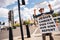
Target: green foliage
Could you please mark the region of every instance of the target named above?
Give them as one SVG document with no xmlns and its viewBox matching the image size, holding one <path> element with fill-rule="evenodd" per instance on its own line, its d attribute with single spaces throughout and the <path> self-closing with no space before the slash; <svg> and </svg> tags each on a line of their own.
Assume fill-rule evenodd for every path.
<svg viewBox="0 0 60 40">
<path fill-rule="evenodd" d="M 51 15 L 54 17 L 58 16 L 58 13 L 55 13 Z"/>
<path fill-rule="evenodd" d="M 17 23 L 13 25 L 16 27 L 19 27 L 20 25 L 21 24 Z"/>
<path fill-rule="evenodd" d="M 30 24 L 30 21 L 27 21 L 26 19 L 25 24 L 25 25 L 28 24 Z"/>
</svg>

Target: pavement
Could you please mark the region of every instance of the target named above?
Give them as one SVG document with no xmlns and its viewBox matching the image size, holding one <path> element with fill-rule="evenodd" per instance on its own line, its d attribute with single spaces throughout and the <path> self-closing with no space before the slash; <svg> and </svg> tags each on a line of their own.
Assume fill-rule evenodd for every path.
<svg viewBox="0 0 60 40">
<path fill-rule="evenodd" d="M 35 35 L 37 36 L 32 36 L 29 38 L 28 39 L 25 35 L 24 40 L 42 40 L 42 36 L 40 35 Z M 60 40 L 60 35 L 56 35 L 52 37 L 55 39 L 53 40 Z M 19 37 L 21 36 L 17 37 L 14 37 L 14 40 L 23 40 Z M 49 36 L 46 36 L 46 40 L 49 40 Z M 2 39 L 5 40 L 9 40 L 7 39 Z"/>
<path fill-rule="evenodd" d="M 24 38 L 24 40 L 42 40 L 42 34 L 41 36 L 40 31 L 39 28 L 36 32 L 34 31 L 38 28 L 37 27 L 33 25 L 34 26 L 29 26 L 31 37 L 29 38 L 27 38 L 26 31 L 26 27 L 23 25 Z M 20 27 L 15 28 L 17 29 L 13 29 L 13 39 L 16 40 L 22 40 L 21 37 Z M 9 31 L 5 30 L 2 30 L 2 33 L 0 30 L 0 40 L 9 40 Z M 60 32 L 55 32 L 55 34 L 54 32 L 52 36 L 54 37 L 54 40 L 60 40 Z M 47 38 L 46 36 L 47 40 L 49 40 L 49 39 L 48 35 Z"/>
<path fill-rule="evenodd" d="M 1 31 L 0 29 L 0 40 L 7 39 L 9 38 L 9 31 L 7 30 L 3 30 Z M 17 37 L 22 35 L 21 34 L 20 27 L 15 28 L 17 29 L 12 29 L 13 33 L 13 37 Z M 30 31 L 30 34 L 33 34 L 34 30 L 38 27 L 32 26 L 29 27 Z M 23 29 L 24 35 L 28 35 L 26 33 L 26 28 L 23 24 Z M 20 38 L 21 38 L 21 37 L 20 36 Z"/>
</svg>

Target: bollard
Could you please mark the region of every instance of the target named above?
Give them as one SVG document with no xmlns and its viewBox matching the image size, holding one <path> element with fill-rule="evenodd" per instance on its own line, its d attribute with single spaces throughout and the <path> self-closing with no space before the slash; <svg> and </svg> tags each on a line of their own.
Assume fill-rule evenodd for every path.
<svg viewBox="0 0 60 40">
<path fill-rule="evenodd" d="M 12 29 L 13 28 L 9 27 L 9 40 L 13 40 L 13 36 Z"/>
<path fill-rule="evenodd" d="M 32 37 L 30 35 L 29 26 L 27 24 L 26 26 L 27 38 L 28 38 Z"/>
</svg>

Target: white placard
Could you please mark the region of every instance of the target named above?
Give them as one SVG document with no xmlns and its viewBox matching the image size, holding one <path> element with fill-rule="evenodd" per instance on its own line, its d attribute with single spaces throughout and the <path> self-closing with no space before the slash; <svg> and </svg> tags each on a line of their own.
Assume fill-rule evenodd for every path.
<svg viewBox="0 0 60 40">
<path fill-rule="evenodd" d="M 40 29 L 40 32 L 43 33 L 51 33 L 55 31 L 56 31 L 57 27 L 56 29 L 56 25 L 55 22 L 51 14 L 45 14 L 47 15 L 43 15 L 37 18 L 38 20 L 38 25 Z"/>
</svg>

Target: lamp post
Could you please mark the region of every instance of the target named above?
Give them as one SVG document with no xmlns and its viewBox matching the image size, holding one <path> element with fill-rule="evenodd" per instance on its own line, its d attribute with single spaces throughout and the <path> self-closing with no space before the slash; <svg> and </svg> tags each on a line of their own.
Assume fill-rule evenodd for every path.
<svg viewBox="0 0 60 40">
<path fill-rule="evenodd" d="M 18 0 L 18 7 L 19 19 L 20 26 L 21 32 L 21 36 L 22 40 L 24 40 L 23 30 L 22 25 L 21 17 L 20 10 L 20 1 Z M 25 5 L 23 2 L 22 5 Z M 24 2 L 24 0 L 21 1 Z"/>
</svg>

